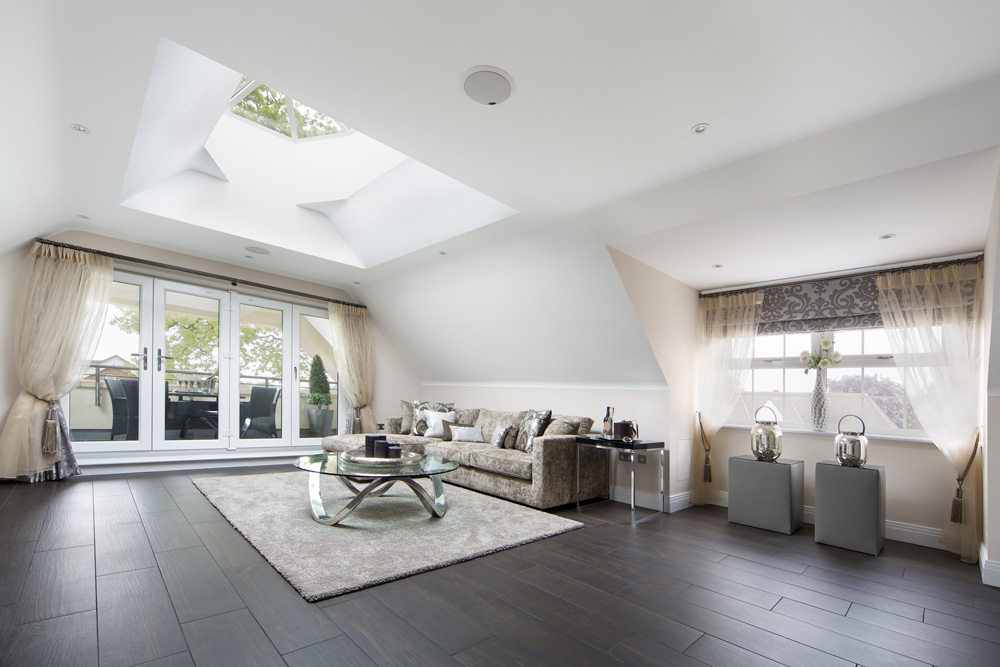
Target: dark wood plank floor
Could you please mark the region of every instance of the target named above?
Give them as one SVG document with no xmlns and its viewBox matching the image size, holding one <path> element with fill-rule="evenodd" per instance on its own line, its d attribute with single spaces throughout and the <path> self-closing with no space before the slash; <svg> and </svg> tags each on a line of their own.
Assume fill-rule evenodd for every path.
<svg viewBox="0 0 1000 667">
<path fill-rule="evenodd" d="M 85 478 L 35 485 L 0 483 L 0 665 L 226 665 L 575 665 L 964 665 L 1000 665 L 1000 590 L 981 584 L 978 569 L 945 552 L 889 541 L 879 558 L 814 544 L 811 525 L 790 537 L 727 523 L 723 507 L 694 508 L 632 527 L 625 506 L 612 503 L 556 512 L 587 524 L 583 530 L 314 604 L 306 603 L 195 489 L 190 476 L 271 472 L 274 467 Z M 351 567 L 330 553 L 330 567 Z"/>
</svg>

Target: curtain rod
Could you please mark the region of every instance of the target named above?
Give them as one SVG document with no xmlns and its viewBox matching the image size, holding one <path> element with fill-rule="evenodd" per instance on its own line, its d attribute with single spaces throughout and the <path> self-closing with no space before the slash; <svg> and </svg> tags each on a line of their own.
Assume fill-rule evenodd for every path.
<svg viewBox="0 0 1000 667">
<path fill-rule="evenodd" d="M 896 273 L 919 268 L 932 268 L 946 265 L 978 261 L 983 258 L 984 252 L 976 252 L 913 263 L 885 265 L 880 267 L 871 267 L 863 271 L 856 271 L 852 270 L 807 276 L 803 276 L 792 280 L 784 280 L 760 283 L 730 288 L 717 288 L 699 292 L 699 299 L 720 294 L 735 294 L 775 287 L 784 287 L 809 282 L 839 278 L 851 278 L 860 276 Z"/>
<path fill-rule="evenodd" d="M 175 265 L 89 248 L 49 240 L 39 237 L 35 237 L 36 242 L 52 246 L 85 252 L 120 260 L 196 275 L 202 277 L 225 281 L 234 286 L 241 284 L 257 288 L 318 300 L 367 309 L 365 305 L 340 300 L 332 298 L 264 284 L 251 281 Z"/>
</svg>

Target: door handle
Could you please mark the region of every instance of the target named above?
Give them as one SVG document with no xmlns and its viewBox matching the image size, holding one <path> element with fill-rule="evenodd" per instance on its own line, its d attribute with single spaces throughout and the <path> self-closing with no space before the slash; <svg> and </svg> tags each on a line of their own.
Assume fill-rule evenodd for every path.
<svg viewBox="0 0 1000 667">
<path fill-rule="evenodd" d="M 142 370 L 148 370 L 148 347 L 143 347 L 143 353 L 133 353 L 129 356 L 134 357 L 142 357 Z"/>
<path fill-rule="evenodd" d="M 172 360 L 174 358 L 171 356 L 167 356 L 162 353 L 162 349 L 158 349 L 157 352 L 158 357 L 157 368 L 158 372 L 163 370 L 163 360 L 168 359 Z"/>
</svg>

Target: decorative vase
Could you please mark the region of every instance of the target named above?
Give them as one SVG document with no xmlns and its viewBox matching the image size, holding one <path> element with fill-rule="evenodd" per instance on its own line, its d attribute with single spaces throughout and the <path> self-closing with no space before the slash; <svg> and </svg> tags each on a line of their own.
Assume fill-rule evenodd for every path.
<svg viewBox="0 0 1000 667">
<path fill-rule="evenodd" d="M 811 419 L 814 430 L 821 431 L 825 430 L 825 426 L 827 418 L 827 379 L 825 369 L 817 369 L 816 382 L 813 390 L 811 404 Z"/>
<path fill-rule="evenodd" d="M 326 408 L 308 407 L 307 412 L 309 425 L 313 437 L 324 437 L 333 434 L 333 421 L 334 411 Z"/>
</svg>

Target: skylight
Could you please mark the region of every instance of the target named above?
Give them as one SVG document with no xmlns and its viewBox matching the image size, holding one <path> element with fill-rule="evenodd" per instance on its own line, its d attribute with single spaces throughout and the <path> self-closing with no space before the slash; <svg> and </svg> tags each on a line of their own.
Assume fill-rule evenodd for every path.
<svg viewBox="0 0 1000 667">
<path fill-rule="evenodd" d="M 294 140 L 338 134 L 349 129 L 330 117 L 293 99 L 289 101 L 283 94 L 244 75 L 229 106 L 230 111 L 234 114 Z"/>
</svg>

